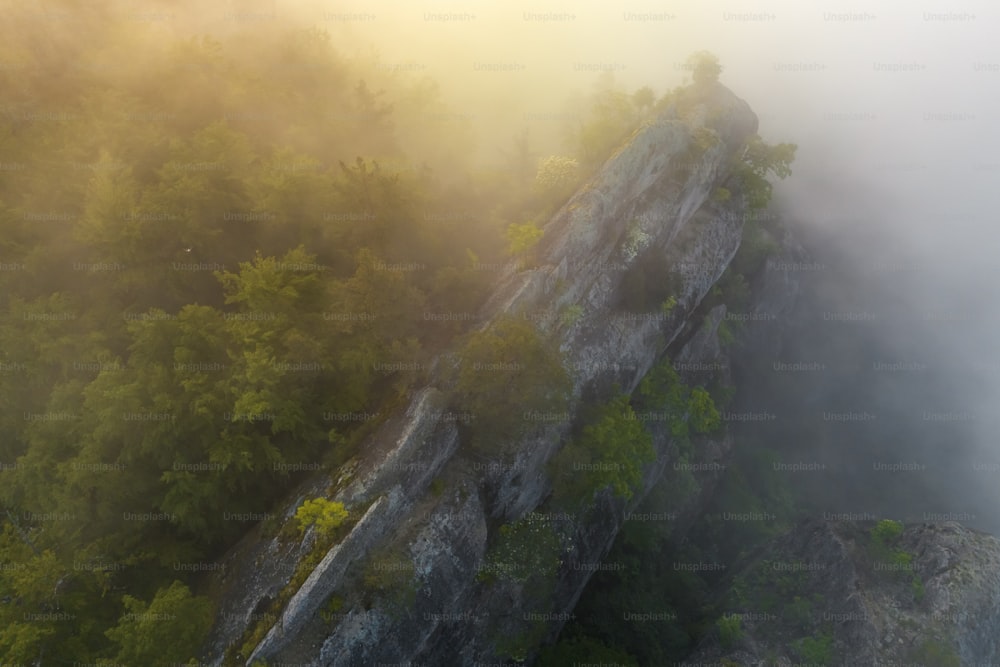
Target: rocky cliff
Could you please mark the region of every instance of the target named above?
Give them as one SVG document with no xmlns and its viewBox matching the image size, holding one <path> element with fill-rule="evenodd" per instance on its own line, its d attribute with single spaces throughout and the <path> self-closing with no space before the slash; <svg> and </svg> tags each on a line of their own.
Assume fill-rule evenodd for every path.
<svg viewBox="0 0 1000 667">
<path fill-rule="evenodd" d="M 209 662 L 222 665 L 224 654 L 254 626 L 268 630 L 240 663 L 268 662 L 325 665 L 367 665 L 379 663 L 468 664 L 528 656 L 537 642 L 555 636 L 614 539 L 628 506 L 609 493 L 599 496 L 596 508 L 586 514 L 555 517 L 569 544 L 544 599 L 515 584 L 489 585 L 477 577 L 495 528 L 536 511 L 552 489 L 545 465 L 558 450 L 569 429 L 569 421 L 542 422 L 516 445 L 512 459 L 487 463 L 463 453 L 456 422 L 446 411 L 443 387 L 431 385 L 414 394 L 409 406 L 382 425 L 363 449 L 371 453 L 329 495 L 362 516 L 347 535 L 327 552 L 278 611 L 273 602 L 292 580 L 296 567 L 311 549 L 313 535 L 301 542 L 252 536 L 228 558 L 219 617 L 212 634 Z M 757 118 L 747 104 L 721 85 L 693 89 L 641 129 L 550 219 L 533 269 L 507 273 L 485 308 L 486 320 L 503 312 L 531 318 L 543 330 L 558 336 L 572 372 L 572 414 L 584 395 L 605 395 L 614 383 L 629 393 L 670 345 L 688 367 L 711 362 L 719 350 L 715 332 L 726 311 L 720 306 L 695 322 L 692 315 L 737 252 L 746 215 L 743 195 L 729 176 L 746 140 L 757 131 Z M 386 570 L 406 572 L 402 593 L 374 597 L 360 593 L 363 569 L 378 557 Z M 654 429 L 657 460 L 644 471 L 643 489 L 649 489 L 675 456 L 667 431 Z M 636 284 L 668 288 L 677 305 L 665 312 L 658 303 L 622 306 Z M 723 458 L 731 444 L 726 436 L 698 448 L 701 464 Z M 302 497 L 327 494 L 328 480 L 316 479 L 286 511 L 286 521 Z M 713 483 L 712 465 L 695 476 L 705 493 Z M 713 197 L 724 183 L 734 196 Z M 575 318 L 561 317 L 570 306 L 579 307 Z"/>
<path fill-rule="evenodd" d="M 1000 539 L 948 522 L 909 525 L 889 547 L 881 547 L 872 537 L 873 521 L 806 520 L 743 566 L 729 583 L 726 618 L 734 619 L 731 633 L 712 632 L 684 665 L 768 665 L 787 666 L 795 664 L 864 665 L 910 664 L 937 667 L 995 664 L 1000 651 L 1000 624 L 996 611 L 1000 602 Z"/>
</svg>

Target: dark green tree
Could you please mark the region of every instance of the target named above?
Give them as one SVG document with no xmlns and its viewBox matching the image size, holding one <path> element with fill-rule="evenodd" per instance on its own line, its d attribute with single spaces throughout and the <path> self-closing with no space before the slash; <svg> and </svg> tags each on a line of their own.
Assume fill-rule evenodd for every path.
<svg viewBox="0 0 1000 667">
<path fill-rule="evenodd" d="M 524 433 L 532 423 L 524 418 L 526 412 L 558 412 L 565 409 L 571 384 L 557 342 L 543 337 L 529 319 L 506 315 L 487 328 L 470 335 L 459 351 L 457 375 L 451 399 L 457 409 L 472 414 L 472 444 L 483 453 L 500 453 L 508 443 Z"/>
<path fill-rule="evenodd" d="M 211 626 L 212 620 L 212 607 L 206 598 L 192 596 L 187 586 L 177 580 L 168 587 L 161 588 L 149 603 L 128 595 L 122 598 L 126 610 L 117 625 L 106 632 L 108 638 L 118 645 L 117 662 L 129 665 L 147 665 L 159 667 L 185 663 L 198 656 L 198 651 Z"/>
<path fill-rule="evenodd" d="M 702 50 L 691 54 L 686 61 L 686 66 L 691 72 L 693 82 L 697 85 L 704 85 L 718 82 L 718 78 L 723 69 L 716 55 L 706 50 Z"/>
</svg>

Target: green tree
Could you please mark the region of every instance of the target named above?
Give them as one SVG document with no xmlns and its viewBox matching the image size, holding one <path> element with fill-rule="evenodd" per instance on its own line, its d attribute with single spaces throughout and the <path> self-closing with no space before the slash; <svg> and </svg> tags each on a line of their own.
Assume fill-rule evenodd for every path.
<svg viewBox="0 0 1000 667">
<path fill-rule="evenodd" d="M 807 637 L 802 639 L 798 644 L 798 649 L 802 658 L 805 663 L 823 666 L 831 664 L 833 660 L 833 654 L 832 645 L 833 639 L 832 634 L 827 633 L 816 637 Z M 933 662 L 927 664 L 937 664 L 939 663 Z"/>
<path fill-rule="evenodd" d="M 721 416 L 708 392 L 703 387 L 695 387 L 691 391 L 688 407 L 689 423 L 696 433 L 705 434 L 717 430 L 721 425 Z"/>
<path fill-rule="evenodd" d="M 618 665 L 622 667 L 638 667 L 638 663 L 635 658 L 625 651 L 608 645 L 598 639 L 588 636 L 578 636 L 566 639 L 561 638 L 555 645 L 546 647 L 541 650 L 536 665 L 540 667 L 574 667 L 579 664 L 592 663 L 611 665 Z"/>
<path fill-rule="evenodd" d="M 718 631 L 720 643 L 724 649 L 730 649 L 742 638 L 743 634 L 740 617 L 735 615 L 725 615 L 716 620 L 716 627 Z"/>
<path fill-rule="evenodd" d="M 306 499 L 296 511 L 295 518 L 298 524 L 300 533 L 304 533 L 309 527 L 314 526 L 322 533 L 328 534 L 341 525 L 348 515 L 343 503 L 331 501 L 325 498 Z"/>
<path fill-rule="evenodd" d="M 128 595 L 123 596 L 122 600 L 126 610 L 116 626 L 106 632 L 108 638 L 118 645 L 117 661 L 129 665 L 167 666 L 185 662 L 196 657 L 201 645 L 212 624 L 212 608 L 208 599 L 191 595 L 189 588 L 179 581 L 174 581 L 170 586 L 159 589 L 151 602 L 147 603 Z"/>
<path fill-rule="evenodd" d="M 561 562 L 562 540 L 552 524 L 544 515 L 530 514 L 520 520 L 501 526 L 497 537 L 487 554 L 480 576 L 481 580 L 499 579 L 524 583 L 530 581 L 540 586 L 549 588 Z"/>
<path fill-rule="evenodd" d="M 374 383 L 380 378 L 393 376 L 397 379 L 396 390 L 402 394 L 422 375 L 411 370 L 395 371 L 391 368 L 421 367 L 425 358 L 419 339 L 426 305 L 426 296 L 413 283 L 408 272 L 395 270 L 367 248 L 362 248 L 356 255 L 357 267 L 352 278 L 331 285 L 331 311 L 351 319 L 326 323 L 327 337 L 331 330 L 341 337 L 330 341 L 338 348 L 331 362 L 338 375 L 336 384 L 327 388 L 330 402 L 348 410 L 362 407 L 368 399 Z"/>
<path fill-rule="evenodd" d="M 917 648 L 912 650 L 908 658 L 917 664 L 926 665 L 932 665 L 936 667 L 958 667 L 962 664 L 961 659 L 954 647 L 948 643 L 931 638 L 926 638 Z"/>
<path fill-rule="evenodd" d="M 544 232 L 538 226 L 533 223 L 520 224 L 514 223 L 507 227 L 506 235 L 508 242 L 508 251 L 512 256 L 522 258 L 526 257 L 534 248 L 543 236 Z"/>
<path fill-rule="evenodd" d="M 529 320 L 509 315 L 499 318 L 492 326 L 469 335 L 459 351 L 457 373 L 451 401 L 459 410 L 472 414 L 471 434 L 474 447 L 484 452 L 491 452 L 504 443 L 521 436 L 532 422 L 524 419 L 523 414 L 530 411 L 557 412 L 565 409 L 571 384 L 556 341 L 543 338 Z"/>
<path fill-rule="evenodd" d="M 571 135 L 571 145 L 574 154 L 585 171 L 592 171 L 607 159 L 638 126 L 640 115 L 632 97 L 614 82 L 613 76 L 609 73 L 608 77 L 602 79 L 588 101 L 584 119 Z"/>
<path fill-rule="evenodd" d="M 642 111 L 646 110 L 652 107 L 656 100 L 654 91 L 649 86 L 645 86 L 638 89 L 632 94 L 632 101 L 636 108 Z"/>
<path fill-rule="evenodd" d="M 651 434 L 636 417 L 627 395 L 621 394 L 602 406 L 591 424 L 584 427 L 579 444 L 571 450 L 579 454 L 583 461 L 572 461 L 569 466 L 579 469 L 587 481 L 585 487 L 590 494 L 610 486 L 615 494 L 626 500 L 630 500 L 641 483 L 643 466 L 656 458 Z"/>
<path fill-rule="evenodd" d="M 686 61 L 686 66 L 692 74 L 692 80 L 697 85 L 702 85 L 716 83 L 723 69 L 716 55 L 706 50 L 702 50 L 691 54 Z"/>
<path fill-rule="evenodd" d="M 66 621 L 48 620 L 59 617 L 59 587 L 71 577 L 51 549 L 39 553 L 30 542 L 20 543 L 23 537 L 16 534 L 5 520 L 0 552 L 7 566 L 0 574 L 0 591 L 7 599 L 0 607 L 0 618 L 5 629 L 0 630 L 0 652 L 6 658 L 27 664 L 35 662 L 45 651 L 46 646 L 54 646 L 66 637 Z"/>
<path fill-rule="evenodd" d="M 641 381 L 637 391 L 636 403 L 640 411 L 653 410 L 666 412 L 671 435 L 681 443 L 683 452 L 688 448 L 691 430 L 699 434 L 711 433 L 721 427 L 721 417 L 709 393 L 702 387 L 690 388 L 684 384 L 669 359 L 664 359 L 651 370 Z"/>
<path fill-rule="evenodd" d="M 558 204 L 571 194 L 573 189 L 579 181 L 580 175 L 580 165 L 573 157 L 551 155 L 539 161 L 535 181 L 535 187 L 546 199 L 549 203 Z"/>
<path fill-rule="evenodd" d="M 742 154 L 741 160 L 735 172 L 747 197 L 749 207 L 753 210 L 765 209 L 771 199 L 772 186 L 768 179 L 769 174 L 783 179 L 791 175 L 791 164 L 794 160 L 797 145 L 790 143 L 771 145 L 765 143 L 759 136 L 755 135 L 747 141 Z"/>
<path fill-rule="evenodd" d="M 870 532 L 871 537 L 874 543 L 881 547 L 886 548 L 893 544 L 902 534 L 904 526 L 901 522 L 888 519 L 884 519 L 877 522 Z"/>
</svg>

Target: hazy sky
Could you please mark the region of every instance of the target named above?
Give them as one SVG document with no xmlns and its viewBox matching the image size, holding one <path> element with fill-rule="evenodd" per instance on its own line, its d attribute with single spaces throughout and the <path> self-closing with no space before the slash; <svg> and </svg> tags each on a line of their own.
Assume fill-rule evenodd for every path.
<svg viewBox="0 0 1000 667">
<path fill-rule="evenodd" d="M 986 2 L 694 2 L 568 2 L 431 1 L 275 2 L 240 3 L 219 11 L 222 25 L 266 21 L 268 16 L 291 16 L 329 30 L 335 42 L 347 51 L 372 46 L 380 52 L 386 67 L 434 77 L 459 111 L 478 128 L 481 143 L 503 145 L 511 127 L 529 125 L 538 142 L 563 133 L 569 95 L 588 91 L 601 71 L 610 71 L 629 91 L 649 84 L 659 95 L 682 81 L 681 63 L 693 50 L 708 49 L 718 54 L 724 66 L 723 81 L 748 100 L 761 117 L 761 132 L 767 139 L 799 142 L 798 172 L 808 181 L 835 161 L 844 179 L 880 180 L 891 193 L 927 195 L 916 170 L 940 180 L 943 187 L 989 188 L 1000 164 L 990 148 L 988 124 L 999 103 L 994 93 L 1000 83 L 1000 53 L 996 39 L 1000 7 Z"/>
</svg>

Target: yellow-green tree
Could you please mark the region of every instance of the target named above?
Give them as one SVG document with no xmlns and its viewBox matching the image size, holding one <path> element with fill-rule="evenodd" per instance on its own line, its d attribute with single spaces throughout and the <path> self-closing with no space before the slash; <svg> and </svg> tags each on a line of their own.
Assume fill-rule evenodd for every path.
<svg viewBox="0 0 1000 667">
<path fill-rule="evenodd" d="M 539 160 L 537 172 L 535 178 L 535 187 L 550 203 L 558 203 L 572 192 L 579 180 L 580 174 L 580 166 L 577 160 L 571 157 L 552 155 Z"/>
<path fill-rule="evenodd" d="M 536 224 L 530 222 L 522 224 L 514 223 L 508 226 L 506 232 L 506 236 L 508 243 L 508 252 L 513 256 L 519 258 L 525 258 L 529 256 L 544 234 L 543 230 L 539 228 Z"/>
<path fill-rule="evenodd" d="M 300 533 L 304 533 L 310 526 L 315 526 L 318 531 L 324 534 L 328 534 L 341 525 L 348 515 L 343 503 L 332 501 L 325 498 L 315 498 L 304 501 L 296 511 L 295 517 Z"/>
</svg>

